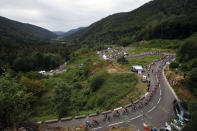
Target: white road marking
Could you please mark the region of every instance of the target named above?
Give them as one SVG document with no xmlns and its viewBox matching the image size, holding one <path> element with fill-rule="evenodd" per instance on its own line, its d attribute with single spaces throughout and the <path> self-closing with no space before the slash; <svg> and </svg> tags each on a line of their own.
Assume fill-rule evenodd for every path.
<svg viewBox="0 0 197 131">
<path fill-rule="evenodd" d="M 158 78 L 156 73 L 156 80 L 158 83 Z"/>
<path fill-rule="evenodd" d="M 96 127 L 98 128 L 94 128 L 91 130 L 96 130 L 101 128 L 103 127 Z"/>
<path fill-rule="evenodd" d="M 123 121 L 122 122 L 114 123 L 107 126 L 112 126 L 124 123 Z M 128 120 L 133 120 L 138 118 L 144 115 L 139 115 L 135 117 Z"/>
<path fill-rule="evenodd" d="M 148 92 L 146 92 L 145 95 L 145 97 L 150 93 Z"/>
<path fill-rule="evenodd" d="M 158 105 L 161 99 L 160 97 L 157 103 Z"/>
<path fill-rule="evenodd" d="M 166 64 L 163 69 L 162 74 L 166 83 L 168 86 L 168 87 L 171 91 L 176 99 L 179 100 L 179 99 L 176 94 L 175 92 L 169 83 L 164 73 L 164 69 L 166 68 Z"/>
<path fill-rule="evenodd" d="M 124 123 L 125 122 L 119 122 L 117 123 L 116 123 L 108 125 L 108 126 L 112 126 Z"/>
<path fill-rule="evenodd" d="M 157 107 L 155 106 L 150 110 L 149 109 L 148 113 L 152 111 Z"/>
<path fill-rule="evenodd" d="M 133 120 L 138 118 L 144 115 L 139 115 L 135 117 L 128 120 Z"/>
<path fill-rule="evenodd" d="M 160 97 L 161 95 L 161 88 L 160 90 Z"/>
</svg>

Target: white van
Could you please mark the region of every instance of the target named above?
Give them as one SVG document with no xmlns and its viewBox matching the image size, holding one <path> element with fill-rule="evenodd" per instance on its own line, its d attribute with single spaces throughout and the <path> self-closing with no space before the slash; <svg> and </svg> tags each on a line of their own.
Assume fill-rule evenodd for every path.
<svg viewBox="0 0 197 131">
<path fill-rule="evenodd" d="M 146 82 L 147 80 L 147 76 L 143 75 L 142 78 L 142 82 Z"/>
</svg>

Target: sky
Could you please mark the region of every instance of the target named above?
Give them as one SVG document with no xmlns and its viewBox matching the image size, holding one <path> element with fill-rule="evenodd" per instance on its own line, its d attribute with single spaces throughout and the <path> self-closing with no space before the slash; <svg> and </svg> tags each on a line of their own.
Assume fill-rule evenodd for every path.
<svg viewBox="0 0 197 131">
<path fill-rule="evenodd" d="M 19 21 L 25 23 L 33 24 L 47 29 L 53 31 L 66 31 L 80 27 L 86 27 L 95 22 L 103 18 L 115 13 L 123 12 L 127 12 L 133 10 L 150 1 L 151 0 L 0 0 L 0 16 L 6 17 L 13 20 Z"/>
</svg>

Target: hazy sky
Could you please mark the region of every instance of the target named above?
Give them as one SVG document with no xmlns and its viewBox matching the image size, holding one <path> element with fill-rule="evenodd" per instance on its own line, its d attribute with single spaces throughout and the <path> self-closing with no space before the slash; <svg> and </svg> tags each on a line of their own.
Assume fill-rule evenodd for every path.
<svg viewBox="0 0 197 131">
<path fill-rule="evenodd" d="M 2 16 L 6 17 L 10 19 L 16 20 L 21 22 L 28 23 L 43 27 L 53 31 L 67 31 L 75 28 L 87 26 L 109 15 L 120 12 L 125 12 L 130 11 L 142 5 L 151 0 L 0 0 L 0 16 Z"/>
</svg>

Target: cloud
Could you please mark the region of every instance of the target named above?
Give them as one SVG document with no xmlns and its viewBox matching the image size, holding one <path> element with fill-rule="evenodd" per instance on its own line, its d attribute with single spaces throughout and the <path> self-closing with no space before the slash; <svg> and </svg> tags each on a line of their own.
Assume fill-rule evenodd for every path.
<svg viewBox="0 0 197 131">
<path fill-rule="evenodd" d="M 151 0 L 0 0 L 0 15 L 11 19 L 26 23 L 28 23 L 43 27 L 53 31 L 55 30 L 66 31 L 71 29 L 89 25 L 107 16 L 115 13 L 122 12 L 130 11 L 136 8 L 149 1 Z"/>
</svg>

